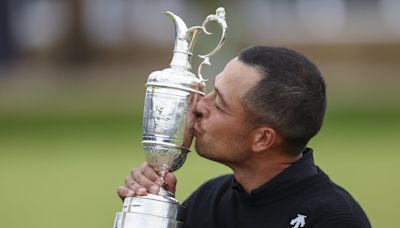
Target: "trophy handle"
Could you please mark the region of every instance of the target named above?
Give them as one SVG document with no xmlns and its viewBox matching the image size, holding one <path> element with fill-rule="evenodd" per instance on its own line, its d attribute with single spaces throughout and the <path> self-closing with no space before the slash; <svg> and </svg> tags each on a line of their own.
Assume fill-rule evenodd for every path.
<svg viewBox="0 0 400 228">
<path fill-rule="evenodd" d="M 220 25 L 222 29 L 222 32 L 220 40 L 216 48 L 209 53 L 204 55 L 199 55 L 197 56 L 204 60 L 200 63 L 200 64 L 198 68 L 198 76 L 203 83 L 207 81 L 207 80 L 203 78 L 201 72 L 204 64 L 209 65 L 211 65 L 209 58 L 219 51 L 223 44 L 225 40 L 226 36 L 227 24 L 225 20 L 225 10 L 222 6 L 216 9 L 216 14 L 211 15 L 207 16 L 206 20 L 203 23 L 201 27 L 205 34 L 210 35 L 213 33 L 207 31 L 206 26 L 207 25 L 209 21 L 217 21 Z"/>
</svg>

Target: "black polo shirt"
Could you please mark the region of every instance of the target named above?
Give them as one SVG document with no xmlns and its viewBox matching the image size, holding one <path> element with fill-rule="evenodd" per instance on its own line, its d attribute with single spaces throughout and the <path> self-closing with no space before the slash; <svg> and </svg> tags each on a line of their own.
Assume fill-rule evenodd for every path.
<svg viewBox="0 0 400 228">
<path fill-rule="evenodd" d="M 268 182 L 248 194 L 236 180 L 233 175 L 226 175 L 208 181 L 193 193 L 183 204 L 184 208 L 182 216 L 186 225 L 193 228 L 197 227 L 206 228 L 238 227 L 303 228 L 317 227 L 322 228 L 367 228 L 371 227 L 367 217 L 359 205 L 348 192 L 331 181 L 314 163 L 311 149 L 307 149 L 304 153 L 303 157 Z"/>
</svg>

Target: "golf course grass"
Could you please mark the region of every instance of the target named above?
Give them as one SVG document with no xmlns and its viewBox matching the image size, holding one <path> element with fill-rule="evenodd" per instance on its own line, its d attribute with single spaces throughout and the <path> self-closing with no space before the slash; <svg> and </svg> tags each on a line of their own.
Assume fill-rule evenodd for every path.
<svg viewBox="0 0 400 228">
<path fill-rule="evenodd" d="M 141 123 L 142 113 L 133 111 L 119 114 L 83 114 L 67 115 L 45 114 L 25 115 L 12 113 L 0 115 L 0 227 L 14 228 L 27 227 L 32 228 L 55 227 L 60 228 L 83 227 L 112 228 L 115 213 L 121 210 L 122 203 L 116 194 L 116 188 L 123 183 L 124 178 L 129 174 L 131 167 L 140 165 L 144 158 L 141 149 Z M 397 226 L 396 218 L 400 201 L 399 163 L 400 159 L 399 149 L 400 109 L 388 108 L 337 108 L 328 109 L 328 114 L 322 132 L 309 144 L 315 151 L 315 162 L 337 183 L 349 190 L 366 211 L 374 227 L 383 228 Z M 184 166 L 176 173 L 178 180 L 177 198 L 182 202 L 191 192 L 208 179 L 231 171 L 227 168 L 199 157 L 195 152 L 191 152 Z"/>
</svg>

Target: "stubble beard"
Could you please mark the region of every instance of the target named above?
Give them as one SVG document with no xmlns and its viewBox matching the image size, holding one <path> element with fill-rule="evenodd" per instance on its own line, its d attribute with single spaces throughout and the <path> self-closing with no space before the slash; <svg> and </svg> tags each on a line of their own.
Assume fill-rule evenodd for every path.
<svg viewBox="0 0 400 228">
<path fill-rule="evenodd" d="M 196 153 L 200 156 L 209 160 L 217 161 L 216 160 L 216 159 L 209 155 L 212 154 L 209 150 L 209 148 L 205 148 L 204 145 L 202 147 L 201 145 L 198 141 L 197 138 L 195 142 L 195 147 Z"/>
</svg>

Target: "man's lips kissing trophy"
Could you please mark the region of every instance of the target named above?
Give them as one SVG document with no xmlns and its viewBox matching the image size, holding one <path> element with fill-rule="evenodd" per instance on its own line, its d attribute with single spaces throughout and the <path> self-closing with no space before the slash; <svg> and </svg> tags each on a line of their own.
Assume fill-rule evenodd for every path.
<svg viewBox="0 0 400 228">
<path fill-rule="evenodd" d="M 196 102 L 204 95 L 205 81 L 200 73 L 204 64 L 211 65 L 208 58 L 215 54 L 222 46 L 225 39 L 227 27 L 224 8 L 220 7 L 216 10 L 216 14 L 208 16 L 201 26 L 195 26 L 188 28 L 183 20 L 169 11 L 165 14 L 174 22 L 176 34 L 174 52 L 169 68 L 159 71 L 152 72 L 148 77 L 144 107 L 143 130 L 143 142 L 145 157 L 148 165 L 152 167 L 160 177 L 162 183 L 166 173 L 179 169 L 185 161 L 193 139 L 193 125 L 196 118 L 195 111 Z M 178 218 L 179 203 L 170 192 L 161 187 L 158 195 L 150 194 L 146 196 L 137 196 L 125 198 L 122 211 L 117 213 L 113 228 L 161 228 L 184 227 L 184 225 Z M 222 28 L 222 35 L 216 48 L 208 54 L 198 56 L 203 59 L 198 69 L 198 78 L 190 71 L 192 51 L 197 37 L 202 31 L 208 35 L 212 34 L 206 30 L 206 24 L 211 21 L 217 21 Z"/>
</svg>

